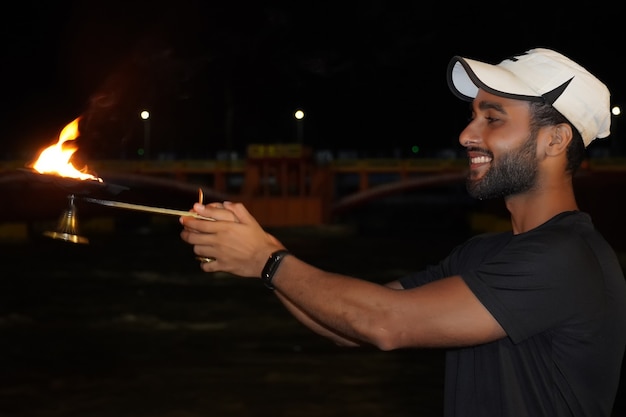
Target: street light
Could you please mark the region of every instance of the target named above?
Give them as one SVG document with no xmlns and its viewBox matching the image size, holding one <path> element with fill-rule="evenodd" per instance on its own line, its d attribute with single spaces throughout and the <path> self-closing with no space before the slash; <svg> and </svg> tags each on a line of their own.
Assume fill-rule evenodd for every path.
<svg viewBox="0 0 626 417">
<path fill-rule="evenodd" d="M 294 114 L 294 118 L 296 119 L 297 135 L 297 139 L 298 143 L 303 143 L 303 120 L 305 116 L 305 112 L 301 109 L 297 109 Z"/>
<path fill-rule="evenodd" d="M 621 133 L 621 129 L 619 125 L 621 124 L 621 108 L 619 105 L 615 105 L 610 109 L 613 116 L 611 123 L 611 136 L 612 138 L 610 142 L 612 146 L 611 147 L 611 154 L 614 156 L 621 156 L 624 154 L 623 149 L 623 145 L 618 138 Z"/>
<path fill-rule="evenodd" d="M 612 107 L 611 111 L 614 116 L 618 116 L 621 115 L 621 108 L 617 105 Z"/>
<path fill-rule="evenodd" d="M 140 116 L 143 121 L 144 125 L 144 158 L 148 159 L 150 155 L 150 114 L 148 110 L 143 110 L 140 112 Z"/>
</svg>

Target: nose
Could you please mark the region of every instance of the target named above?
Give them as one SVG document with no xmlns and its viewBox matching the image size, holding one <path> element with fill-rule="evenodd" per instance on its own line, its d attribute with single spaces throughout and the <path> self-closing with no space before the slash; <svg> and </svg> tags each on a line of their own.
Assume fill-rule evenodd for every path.
<svg viewBox="0 0 626 417">
<path fill-rule="evenodd" d="M 459 142 L 462 146 L 467 147 L 474 145 L 480 141 L 479 135 L 475 131 L 472 127 L 471 121 L 459 134 Z"/>
</svg>

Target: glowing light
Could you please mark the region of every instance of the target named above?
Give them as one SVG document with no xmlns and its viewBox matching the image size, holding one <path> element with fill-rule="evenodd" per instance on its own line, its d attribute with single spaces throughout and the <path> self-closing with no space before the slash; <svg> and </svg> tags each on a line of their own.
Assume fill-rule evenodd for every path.
<svg viewBox="0 0 626 417">
<path fill-rule="evenodd" d="M 87 168 L 80 170 L 76 169 L 70 160 L 78 148 L 66 146 L 66 142 L 74 140 L 79 136 L 79 131 L 78 127 L 80 118 L 78 118 L 66 125 L 59 135 L 59 139 L 56 144 L 50 146 L 42 151 L 37 159 L 32 166 L 32 169 L 43 174 L 52 174 L 84 180 L 95 180 L 103 183 L 102 178 L 98 178 L 86 172 Z"/>
</svg>

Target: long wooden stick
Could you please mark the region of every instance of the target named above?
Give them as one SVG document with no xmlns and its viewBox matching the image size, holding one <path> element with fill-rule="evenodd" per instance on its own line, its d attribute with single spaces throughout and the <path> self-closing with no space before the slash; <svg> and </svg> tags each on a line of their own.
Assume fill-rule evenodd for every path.
<svg viewBox="0 0 626 417">
<path fill-rule="evenodd" d="M 187 211 L 149 206 L 110 200 L 106 200 L 84 197 L 82 199 L 89 202 L 106 206 L 125 209 L 168 215 L 191 217 L 212 221 L 216 220 L 213 218 L 205 217 L 191 211 Z"/>
</svg>

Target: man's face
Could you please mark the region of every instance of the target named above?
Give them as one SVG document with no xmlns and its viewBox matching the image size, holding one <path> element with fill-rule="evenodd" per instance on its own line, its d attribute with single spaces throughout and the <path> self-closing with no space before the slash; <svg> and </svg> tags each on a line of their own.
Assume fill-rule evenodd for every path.
<svg viewBox="0 0 626 417">
<path fill-rule="evenodd" d="M 480 90 L 472 106 L 472 120 L 461 134 L 459 139 L 462 145 L 466 147 L 470 161 L 470 169 L 467 179 L 467 190 L 471 196 L 480 200 L 505 197 L 525 192 L 533 188 L 537 179 L 539 163 L 537 156 L 537 132 L 530 132 L 530 110 L 528 102 L 502 98 Z"/>
<path fill-rule="evenodd" d="M 525 192 L 532 189 L 536 182 L 538 167 L 538 160 L 536 157 L 536 135 L 530 135 L 520 147 L 506 152 L 493 159 L 491 166 L 483 176 L 477 179 L 469 175 L 466 183 L 469 194 L 473 197 L 481 200 L 505 197 Z"/>
</svg>

